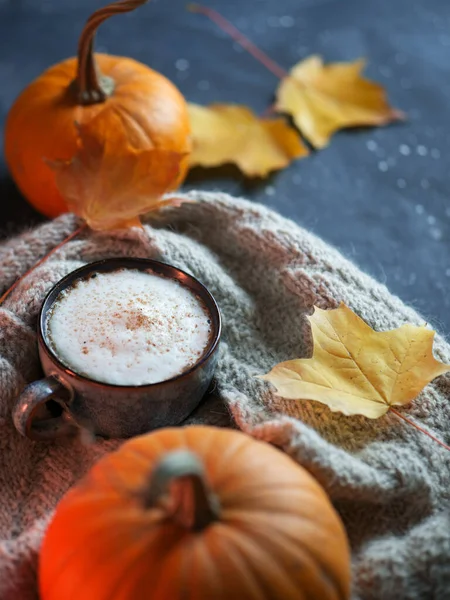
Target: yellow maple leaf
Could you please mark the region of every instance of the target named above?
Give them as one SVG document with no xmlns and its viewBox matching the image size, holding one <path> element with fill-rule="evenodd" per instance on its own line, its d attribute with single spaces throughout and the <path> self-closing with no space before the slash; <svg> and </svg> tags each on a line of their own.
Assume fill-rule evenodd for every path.
<svg viewBox="0 0 450 600">
<path fill-rule="evenodd" d="M 314 349 L 312 358 L 290 360 L 279 364 L 261 378 L 275 385 L 279 395 L 288 399 L 315 400 L 327 405 L 333 410 L 349 415 L 360 414 L 370 418 L 377 418 L 385 414 L 391 406 L 405 405 L 411 402 L 429 382 L 438 376 L 450 370 L 450 366 L 439 362 L 432 355 L 432 345 L 435 332 L 428 329 L 407 324 L 397 329 L 384 332 L 376 332 L 345 305 L 341 304 L 339 308 L 332 310 L 322 310 L 316 307 L 309 319 L 313 335 Z"/>
<path fill-rule="evenodd" d="M 190 156 L 190 166 L 211 167 L 234 162 L 247 176 L 265 176 L 271 171 L 286 167 L 293 159 L 308 155 L 308 150 L 299 138 L 297 133 L 282 118 L 272 119 L 260 118 L 245 106 L 217 104 L 206 107 L 194 104 L 188 104 L 193 140 L 193 150 Z"/>
<path fill-rule="evenodd" d="M 111 115 L 104 119 L 101 112 L 98 117 L 85 124 L 77 125 L 79 134 L 78 151 L 70 161 L 53 161 L 48 163 L 55 171 L 56 183 L 67 204 L 70 211 L 83 218 L 92 229 L 100 230 L 134 226 L 140 226 L 139 215 L 155 210 L 170 203 L 170 200 L 162 199 L 163 194 L 171 188 L 178 175 L 181 161 L 186 156 L 180 153 L 154 148 L 139 150 L 130 146 L 119 123 L 115 126 L 111 122 Z"/>
<path fill-rule="evenodd" d="M 337 130 L 349 127 L 374 125 L 379 126 L 405 117 L 402 112 L 389 106 L 383 87 L 362 77 L 361 74 L 366 62 L 362 59 L 349 63 L 336 63 L 325 65 L 319 56 L 314 55 L 294 65 L 288 76 L 281 81 L 276 94 L 276 110 L 291 115 L 302 134 L 318 149 L 327 145 L 331 137 Z"/>
</svg>

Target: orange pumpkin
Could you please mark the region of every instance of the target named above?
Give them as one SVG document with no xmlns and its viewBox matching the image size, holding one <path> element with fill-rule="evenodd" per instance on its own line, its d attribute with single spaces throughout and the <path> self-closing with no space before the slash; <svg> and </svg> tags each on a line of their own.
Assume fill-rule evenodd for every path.
<svg viewBox="0 0 450 600">
<path fill-rule="evenodd" d="M 123 153 L 154 149 L 180 154 L 181 158 L 163 191 L 174 189 L 180 184 L 188 168 L 188 155 L 191 147 L 189 123 L 186 102 L 175 86 L 163 76 L 143 64 L 128 58 L 93 53 L 93 41 L 98 26 L 111 15 L 132 10 L 148 0 L 123 0 L 96 11 L 88 20 L 80 38 L 78 58 L 71 58 L 51 67 L 27 87 L 16 100 L 9 113 L 5 129 L 5 155 L 11 174 L 23 194 L 36 209 L 51 218 L 67 211 L 66 199 L 60 193 L 51 163 L 58 161 L 71 161 L 80 147 L 79 127 L 90 126 L 90 136 L 96 135 L 100 143 L 108 142 L 116 146 L 117 154 L 123 160 Z M 109 131 L 113 132 L 112 140 L 103 139 Z"/>
<path fill-rule="evenodd" d="M 160 430 L 132 440 L 101 460 L 82 481 L 63 498 L 47 531 L 40 554 L 39 577 L 41 599 L 120 600 L 334 600 L 349 598 L 349 549 L 344 528 L 324 491 L 312 477 L 289 457 L 273 447 L 235 431 L 202 426 Z"/>
</svg>

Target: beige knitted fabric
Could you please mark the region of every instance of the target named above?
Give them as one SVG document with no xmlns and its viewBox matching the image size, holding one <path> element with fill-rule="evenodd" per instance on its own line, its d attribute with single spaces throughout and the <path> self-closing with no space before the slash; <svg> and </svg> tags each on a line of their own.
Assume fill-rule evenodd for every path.
<svg viewBox="0 0 450 600">
<path fill-rule="evenodd" d="M 26 279 L 9 298 L 0 311 L 0 600 L 36 599 L 36 564 L 42 533 L 60 496 L 101 456 L 121 442 L 100 440 L 87 446 L 80 440 L 36 444 L 16 434 L 11 419 L 11 409 L 24 384 L 40 376 L 36 345 L 36 316 L 46 291 L 65 274 L 87 262 L 106 257 L 126 255 L 158 258 L 191 272 L 209 287 L 220 305 L 224 320 L 224 334 L 217 377 L 216 397 L 206 400 L 189 421 L 228 425 L 231 417 L 242 430 L 284 449 L 311 472 L 325 488 L 344 520 L 353 550 L 353 598 L 364 600 L 450 599 L 450 453 L 391 414 L 375 421 L 359 417 L 344 417 L 315 402 L 285 402 L 275 397 L 266 383 L 254 378 L 280 361 L 311 353 L 311 339 L 305 316 L 314 304 L 329 309 L 343 300 L 377 330 L 393 328 L 405 323 L 424 324 L 418 315 L 322 241 L 266 208 L 221 194 L 192 193 L 191 197 L 199 202 L 168 211 L 153 227 L 110 234 L 85 233 L 65 246 Z M 74 216 L 67 215 L 0 245 L 0 288 L 4 290 L 33 263 L 77 226 Z M 427 388 L 407 410 L 407 414 L 450 444 L 449 421 L 450 377 L 442 376 Z M 441 361 L 450 362 L 450 347 L 438 337 L 434 352 Z"/>
</svg>

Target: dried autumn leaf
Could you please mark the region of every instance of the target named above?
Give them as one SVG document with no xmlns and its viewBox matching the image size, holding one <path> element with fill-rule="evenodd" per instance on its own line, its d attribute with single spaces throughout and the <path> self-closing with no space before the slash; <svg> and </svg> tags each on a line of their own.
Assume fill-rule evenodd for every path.
<svg viewBox="0 0 450 600">
<path fill-rule="evenodd" d="M 245 106 L 216 104 L 206 107 L 194 104 L 188 104 L 193 140 L 193 150 L 190 156 L 190 166 L 211 167 L 234 162 L 247 176 L 265 176 L 271 171 L 286 167 L 293 159 L 306 156 L 308 151 L 294 130 L 282 118 L 272 119 L 260 118 Z"/>
<path fill-rule="evenodd" d="M 368 125 L 381 126 L 404 117 L 402 112 L 389 106 L 383 87 L 362 77 L 361 73 L 365 65 L 365 61 L 361 59 L 351 63 L 336 63 L 324 65 L 321 57 L 313 55 L 295 65 L 288 76 L 282 80 L 277 90 L 276 109 L 293 117 L 295 123 L 304 136 L 318 149 L 327 145 L 332 135 L 338 130 L 343 128 Z"/>
<path fill-rule="evenodd" d="M 435 332 L 423 327 L 417 327 L 408 324 L 394 330 L 383 332 L 376 332 L 345 305 L 341 304 L 339 308 L 332 310 L 322 310 L 316 307 L 314 313 L 309 317 L 314 343 L 313 358 L 290 360 L 279 364 L 261 378 L 272 383 L 280 396 L 289 399 L 315 400 L 327 405 L 334 411 L 339 411 L 347 415 L 360 414 L 370 418 L 377 418 L 385 414 L 391 406 L 405 405 L 411 402 L 429 382 L 438 376 L 450 370 L 450 365 L 440 363 L 432 355 L 432 345 Z"/>
<path fill-rule="evenodd" d="M 102 123 L 102 112 L 98 117 L 83 125 L 78 125 L 79 137 L 77 154 L 69 161 L 58 161 L 49 163 L 56 172 L 56 183 L 70 210 L 84 219 L 91 228 L 97 230 L 136 226 L 140 226 L 139 215 L 155 210 L 171 202 L 162 198 L 163 194 L 170 189 L 177 177 L 184 154 L 153 148 L 146 150 L 138 150 L 130 146 L 119 123 L 115 126 L 111 122 L 111 114 Z"/>
</svg>

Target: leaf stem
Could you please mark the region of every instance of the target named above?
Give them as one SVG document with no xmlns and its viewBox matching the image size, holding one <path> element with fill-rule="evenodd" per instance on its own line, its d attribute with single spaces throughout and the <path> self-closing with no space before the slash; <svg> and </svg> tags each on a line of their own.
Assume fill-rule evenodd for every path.
<svg viewBox="0 0 450 600">
<path fill-rule="evenodd" d="M 450 451 L 450 446 L 446 444 L 440 440 L 431 433 L 425 429 L 420 426 L 412 420 L 405 416 L 394 408 L 390 407 L 390 412 L 394 413 L 396 416 L 415 428 L 429 437 L 445 449 Z"/>
<path fill-rule="evenodd" d="M 6 299 L 10 294 L 31 272 L 42 264 L 53 254 L 63 246 L 74 238 L 85 229 L 88 225 L 84 224 L 70 234 L 48 252 L 31 267 L 13 283 L 9 289 L 0 297 L 0 307 Z"/>
<path fill-rule="evenodd" d="M 264 52 L 260 49 L 249 39 L 237 29 L 234 25 L 215 10 L 195 3 L 188 5 L 188 9 L 192 12 L 200 13 L 206 16 L 240 45 L 279 79 L 282 79 L 288 75 L 287 71 L 273 60 Z"/>
</svg>

